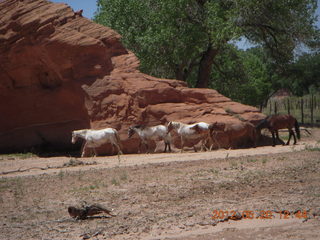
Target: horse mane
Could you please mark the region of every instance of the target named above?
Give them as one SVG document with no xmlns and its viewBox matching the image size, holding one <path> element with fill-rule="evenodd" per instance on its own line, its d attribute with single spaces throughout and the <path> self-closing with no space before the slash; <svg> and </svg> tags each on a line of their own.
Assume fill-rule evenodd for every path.
<svg viewBox="0 0 320 240">
<path fill-rule="evenodd" d="M 169 122 L 174 126 L 180 125 L 184 123 L 173 121 Z"/>
<path fill-rule="evenodd" d="M 134 128 L 141 129 L 142 130 L 146 128 L 147 126 L 143 124 L 139 124 L 141 125 L 135 125 L 131 127 Z"/>
<path fill-rule="evenodd" d="M 74 133 L 82 133 L 87 131 L 91 129 L 81 129 L 72 131 Z"/>
</svg>

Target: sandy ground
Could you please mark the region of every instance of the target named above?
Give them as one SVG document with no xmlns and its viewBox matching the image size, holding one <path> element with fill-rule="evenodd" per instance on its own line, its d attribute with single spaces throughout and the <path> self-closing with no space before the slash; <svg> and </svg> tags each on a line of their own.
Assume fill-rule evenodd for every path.
<svg viewBox="0 0 320 240">
<path fill-rule="evenodd" d="M 178 239 L 203 239 L 320 239 L 320 176 L 319 172 L 320 162 L 320 129 L 313 129 L 310 137 L 304 136 L 298 145 L 292 146 L 260 147 L 253 149 L 223 150 L 197 153 L 189 152 L 184 153 L 160 154 L 122 155 L 119 160 L 117 156 L 79 159 L 68 157 L 40 158 L 34 157 L 23 159 L 17 156 L 0 156 L 0 239 Z M 75 220 L 68 215 L 67 206 L 78 205 L 85 202 L 101 204 L 114 210 L 116 217 L 107 217 L 103 215 L 85 220 Z M 239 220 L 228 219 L 236 212 Z"/>
</svg>

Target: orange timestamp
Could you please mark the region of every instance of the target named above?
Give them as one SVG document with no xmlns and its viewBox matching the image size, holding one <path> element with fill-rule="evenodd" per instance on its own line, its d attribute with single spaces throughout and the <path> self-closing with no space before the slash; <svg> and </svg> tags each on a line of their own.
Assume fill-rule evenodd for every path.
<svg viewBox="0 0 320 240">
<path fill-rule="evenodd" d="M 293 213 L 287 210 L 278 211 L 266 210 L 253 211 L 251 210 L 238 211 L 232 210 L 231 211 L 223 210 L 215 209 L 217 210 L 213 210 L 211 218 L 215 220 L 218 219 L 234 219 L 232 220 L 241 219 L 270 219 L 275 218 L 276 214 L 281 219 L 288 219 L 292 218 L 307 219 L 308 217 L 307 213 L 308 214 L 306 210 L 299 210 Z"/>
</svg>

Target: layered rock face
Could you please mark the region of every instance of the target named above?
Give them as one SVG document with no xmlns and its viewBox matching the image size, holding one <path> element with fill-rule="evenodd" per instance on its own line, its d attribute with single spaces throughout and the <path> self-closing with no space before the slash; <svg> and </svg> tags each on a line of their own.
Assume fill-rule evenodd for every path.
<svg viewBox="0 0 320 240">
<path fill-rule="evenodd" d="M 71 130 L 86 128 L 97 129 L 107 127 L 112 127 L 118 129 L 125 153 L 133 153 L 139 151 L 137 137 L 128 140 L 127 133 L 129 125 L 142 124 L 150 125 L 163 124 L 169 121 L 181 121 L 185 123 L 192 123 L 200 121 L 211 122 L 222 122 L 228 124 L 243 124 L 246 120 L 254 123 L 265 117 L 255 108 L 234 102 L 214 90 L 204 89 L 190 89 L 182 81 L 155 78 L 139 72 L 139 59 L 121 44 L 121 36 L 109 28 L 97 24 L 72 11 L 67 5 L 54 3 L 43 0 L 8 0 L 0 2 L 0 111 L 2 116 L 0 120 L 0 152 L 29 150 L 33 147 L 54 150 L 67 150 L 71 148 Z M 100 153 L 110 154 L 111 149 L 108 144 L 99 149 Z M 228 147 L 228 142 L 221 141 L 222 145 Z"/>
</svg>

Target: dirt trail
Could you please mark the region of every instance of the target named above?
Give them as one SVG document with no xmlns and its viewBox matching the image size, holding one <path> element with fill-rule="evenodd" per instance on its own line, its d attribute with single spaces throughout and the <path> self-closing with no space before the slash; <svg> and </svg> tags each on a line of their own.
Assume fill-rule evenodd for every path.
<svg viewBox="0 0 320 240">
<path fill-rule="evenodd" d="M 260 147 L 253 149 L 223 150 L 197 153 L 189 152 L 184 153 L 125 155 L 121 156 L 120 166 L 117 156 L 80 159 L 92 165 L 78 165 L 70 167 L 70 157 L 17 159 L 1 157 L 0 164 L 1 173 L 0 182 L 0 240 L 11 240 L 23 238 L 28 240 L 49 239 L 95 239 L 184 240 L 241 239 L 319 239 L 320 235 L 320 167 L 319 140 L 320 136 L 319 131 L 310 138 L 305 138 L 295 146 Z M 67 212 L 68 206 L 78 205 L 83 202 L 98 203 L 113 209 L 116 217 L 99 217 L 81 221 L 72 219 Z M 239 221 L 213 216 L 216 210 L 240 213 Z M 245 211 L 252 211 L 254 215 L 253 219 L 245 219 Z M 271 219 L 260 218 L 267 210 L 272 213 Z M 279 211 L 291 213 L 286 219 L 280 217 Z M 298 217 L 295 213 L 306 210 L 305 217 Z M 23 172 L 3 173 L 18 170 L 31 169 Z"/>
<path fill-rule="evenodd" d="M 78 159 L 88 164 L 84 165 L 74 166 L 70 167 L 68 163 L 72 159 L 76 159 L 69 157 L 32 158 L 24 159 L 5 159 L 0 162 L 0 177 L 6 177 L 29 176 L 43 174 L 56 174 L 62 171 L 82 171 L 96 169 L 103 169 L 117 167 L 123 167 L 147 164 L 156 163 L 164 163 L 176 161 L 179 162 L 188 161 L 205 160 L 237 157 L 263 155 L 285 153 L 289 152 L 300 151 L 310 147 L 315 147 L 318 142 L 312 139 L 308 139 L 305 141 L 299 142 L 297 145 L 279 146 L 274 147 L 268 146 L 246 149 L 232 149 L 226 150 L 222 149 L 208 152 L 203 152 L 167 153 L 145 154 L 135 154 L 116 156 L 95 157 Z"/>
</svg>

